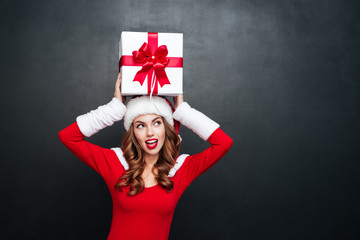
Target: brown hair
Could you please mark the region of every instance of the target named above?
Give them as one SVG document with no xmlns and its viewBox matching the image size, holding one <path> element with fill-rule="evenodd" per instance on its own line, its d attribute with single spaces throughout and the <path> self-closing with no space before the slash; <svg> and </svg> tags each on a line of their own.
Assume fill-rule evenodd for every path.
<svg viewBox="0 0 360 240">
<path fill-rule="evenodd" d="M 130 185 L 130 190 L 127 195 L 133 196 L 143 191 L 145 185 L 141 176 L 145 168 L 144 151 L 138 142 L 135 136 L 133 122 L 128 131 L 124 133 L 122 141 L 122 148 L 123 154 L 130 168 L 118 179 L 115 188 L 121 191 L 123 187 Z M 172 126 L 162 117 L 165 128 L 165 137 L 164 144 L 159 153 L 159 158 L 153 167 L 152 171 L 159 185 L 170 193 L 173 188 L 173 181 L 170 180 L 168 176 L 170 169 L 174 166 L 176 158 L 180 151 L 180 140 L 174 127 Z M 159 170 L 157 175 L 155 169 Z"/>
</svg>

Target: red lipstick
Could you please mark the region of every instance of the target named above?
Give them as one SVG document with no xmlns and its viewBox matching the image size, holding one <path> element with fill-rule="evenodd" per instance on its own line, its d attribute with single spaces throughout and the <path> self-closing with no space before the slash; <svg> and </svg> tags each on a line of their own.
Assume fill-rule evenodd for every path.
<svg viewBox="0 0 360 240">
<path fill-rule="evenodd" d="M 149 149 L 153 149 L 156 148 L 157 144 L 158 144 L 158 140 L 154 138 L 152 139 L 147 139 L 149 140 L 145 141 L 146 145 Z M 150 141 L 154 141 L 152 140 L 156 140 L 156 141 L 152 143 L 147 143 Z"/>
</svg>

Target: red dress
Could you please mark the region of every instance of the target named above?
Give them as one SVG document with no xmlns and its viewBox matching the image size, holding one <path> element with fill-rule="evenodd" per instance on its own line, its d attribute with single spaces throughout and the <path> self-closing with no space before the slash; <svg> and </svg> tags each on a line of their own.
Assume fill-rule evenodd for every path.
<svg viewBox="0 0 360 240">
<path fill-rule="evenodd" d="M 110 191 L 113 204 L 113 215 L 110 233 L 107 240 L 128 240 L 133 239 L 140 240 L 164 240 L 168 239 L 171 222 L 178 201 L 185 190 L 191 182 L 222 158 L 232 145 L 232 139 L 218 127 L 211 134 L 207 140 L 212 145 L 202 152 L 192 155 L 183 154 L 177 158 L 177 164 L 172 171 L 172 176 L 168 178 L 174 182 L 174 189 L 169 193 L 158 184 L 144 189 L 144 191 L 134 196 L 126 195 L 129 190 L 129 186 L 125 187 L 122 192 L 115 188 L 115 184 L 125 171 L 126 165 L 119 160 L 119 154 L 120 148 L 117 148 L 118 153 L 113 149 L 103 148 L 89 142 L 84 139 L 85 135 L 81 131 L 77 122 L 75 122 L 59 132 L 59 137 L 62 143 L 83 162 L 102 176 L 106 183 Z"/>
</svg>

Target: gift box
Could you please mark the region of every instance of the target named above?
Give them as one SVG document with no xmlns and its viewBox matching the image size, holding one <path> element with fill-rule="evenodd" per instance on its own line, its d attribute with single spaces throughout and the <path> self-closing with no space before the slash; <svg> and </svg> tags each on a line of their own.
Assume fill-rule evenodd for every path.
<svg viewBox="0 0 360 240">
<path fill-rule="evenodd" d="M 119 69 L 122 78 L 121 87 L 123 96 L 140 95 L 151 95 L 176 96 L 183 93 L 183 33 L 167 33 L 145 32 L 140 32 L 122 31 L 119 43 Z"/>
</svg>

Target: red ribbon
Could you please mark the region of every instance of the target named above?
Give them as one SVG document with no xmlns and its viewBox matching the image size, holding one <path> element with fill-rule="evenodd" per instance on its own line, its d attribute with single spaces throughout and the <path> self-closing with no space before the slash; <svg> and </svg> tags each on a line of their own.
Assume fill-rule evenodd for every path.
<svg viewBox="0 0 360 240">
<path fill-rule="evenodd" d="M 158 33 L 154 33 L 148 32 L 148 43 L 144 42 L 138 51 L 133 51 L 131 56 L 124 55 L 120 57 L 119 64 L 119 71 L 122 66 L 142 66 L 142 69 L 137 72 L 133 80 L 134 81 L 138 81 L 142 87 L 145 80 L 146 76 L 148 77 L 148 93 L 151 94 L 151 85 L 153 72 L 155 71 L 155 83 L 153 94 L 158 94 L 158 84 L 162 87 L 166 84 L 171 84 L 167 76 L 165 71 L 165 67 L 183 67 L 183 57 L 167 57 L 168 51 L 166 45 L 158 46 Z"/>
</svg>

